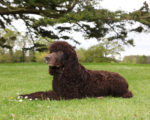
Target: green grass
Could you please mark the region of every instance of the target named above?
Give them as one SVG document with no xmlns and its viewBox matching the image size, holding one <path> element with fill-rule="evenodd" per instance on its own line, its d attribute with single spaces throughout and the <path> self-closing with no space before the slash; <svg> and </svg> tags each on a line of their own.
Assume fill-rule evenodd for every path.
<svg viewBox="0 0 150 120">
<path fill-rule="evenodd" d="M 69 100 L 53 101 L 47 101 L 49 100 L 41 101 L 40 100 L 34 101 L 24 100 L 20 102 L 16 99 L 17 93 L 21 93 L 21 94 L 34 92 L 37 91 L 43 91 L 51 89 L 52 76 L 49 76 L 48 71 L 48 66 L 45 64 L 30 63 L 26 64 L 0 64 L 0 120 L 150 120 L 150 65 L 144 65 L 110 64 L 84 64 L 85 68 L 96 70 L 107 70 L 119 73 L 126 78 L 129 84 L 129 89 L 133 92 L 134 96 L 133 98 L 129 99 L 106 97 L 104 99 L 90 98 Z"/>
</svg>

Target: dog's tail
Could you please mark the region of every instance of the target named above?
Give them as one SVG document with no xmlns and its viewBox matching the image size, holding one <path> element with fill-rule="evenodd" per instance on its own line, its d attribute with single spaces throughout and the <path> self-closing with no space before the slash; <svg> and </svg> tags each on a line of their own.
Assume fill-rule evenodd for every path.
<svg viewBox="0 0 150 120">
<path fill-rule="evenodd" d="M 129 98 L 133 97 L 133 95 L 131 91 L 127 90 L 127 92 L 123 94 L 123 96 L 121 97 L 125 98 Z"/>
</svg>

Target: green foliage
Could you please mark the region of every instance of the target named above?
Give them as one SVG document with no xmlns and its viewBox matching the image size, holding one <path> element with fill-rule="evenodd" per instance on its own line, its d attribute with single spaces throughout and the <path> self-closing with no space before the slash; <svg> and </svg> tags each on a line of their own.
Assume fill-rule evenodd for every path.
<svg viewBox="0 0 150 120">
<path fill-rule="evenodd" d="M 36 62 L 43 62 L 48 53 L 49 52 L 36 52 L 35 56 L 36 58 Z"/>
<path fill-rule="evenodd" d="M 13 49 L 13 48 L 15 44 L 16 39 L 17 41 L 17 35 L 20 33 L 11 30 L 9 29 L 5 29 L 1 31 L 0 32 L 0 47 L 9 49 L 9 50 Z"/>
<path fill-rule="evenodd" d="M 9 53 L 4 53 L 6 54 L 0 54 L 0 63 L 5 63 L 3 62 L 9 63 L 7 62 L 12 62 L 13 60 L 12 55 L 11 57 Z"/>
<path fill-rule="evenodd" d="M 129 84 L 129 89 L 133 92 L 134 96 L 133 98 L 129 99 L 109 97 L 104 97 L 103 99 L 93 98 L 89 98 L 69 100 L 65 100 L 57 101 L 53 100 L 51 101 L 47 100 L 41 101 L 40 100 L 34 101 L 26 100 L 20 101 L 16 99 L 18 93 L 21 94 L 30 93 L 38 91 L 46 91 L 52 89 L 52 77 L 48 73 L 48 67 L 46 64 L 28 63 L 20 64 L 0 64 L 0 92 L 1 90 L 0 98 L 1 96 L 0 103 L 0 120 L 60 120 L 149 120 L 150 112 L 149 114 L 150 105 L 149 107 L 150 101 L 150 93 L 149 95 L 150 87 L 150 65 L 142 65 L 120 64 L 96 64 L 98 63 L 83 64 L 86 68 L 94 70 L 107 70 L 119 73 L 126 78 Z"/>
<path fill-rule="evenodd" d="M 34 46 L 36 50 L 36 51 L 41 52 L 49 51 L 48 50 L 48 48 L 51 43 L 54 42 L 53 40 L 47 37 L 42 37 L 38 38 L 34 44 Z"/>
<path fill-rule="evenodd" d="M 82 48 L 78 50 L 77 49 L 77 53 L 78 55 L 79 61 L 84 62 L 107 62 L 116 61 L 115 57 L 116 55 L 120 55 L 120 52 L 124 50 L 124 48 L 116 41 L 110 41 L 106 39 L 103 39 L 102 42 L 89 48 L 86 50 Z"/>
<path fill-rule="evenodd" d="M 9 53 L 1 54 L 2 52 L 2 50 L 0 50 L 0 63 L 13 63 L 28 62 L 44 62 L 44 57 L 49 53 L 45 52 L 35 52 L 35 56 L 32 51 L 29 51 L 29 54 L 25 54 L 25 56 L 23 56 L 23 52 L 20 50 L 16 50 L 13 54 L 13 55 L 12 57 Z"/>
<path fill-rule="evenodd" d="M 84 37 L 88 39 L 91 38 L 95 38 L 98 40 L 100 40 L 104 38 L 108 38 L 109 40 L 118 40 L 125 44 L 133 45 L 133 40 L 127 40 L 128 32 L 131 31 L 141 32 L 145 29 L 143 27 L 139 26 L 136 28 L 128 30 L 126 28 L 125 23 L 129 21 L 137 21 L 142 23 L 150 27 L 149 14 L 150 12 L 148 4 L 145 2 L 143 6 L 138 10 L 134 11 L 130 13 L 126 13 L 122 11 L 117 11 L 113 12 L 106 9 L 99 8 L 99 9 L 95 7 L 100 2 L 96 0 L 39 0 L 11 0 L 13 1 L 7 0 L 1 0 L 0 3 L 0 25 L 3 29 L 7 27 L 9 25 L 8 24 L 12 25 L 12 20 L 16 19 L 20 19 L 23 20 L 28 30 L 28 34 L 36 36 L 42 35 L 44 37 L 48 37 L 52 39 L 67 39 L 72 40 L 76 42 L 79 41 L 75 38 L 72 38 L 71 35 L 63 36 L 63 34 L 60 34 L 65 31 L 69 32 L 72 31 L 76 31 L 84 33 Z M 63 24 L 64 23 L 71 23 L 66 27 L 70 27 L 69 31 Z M 50 26 L 55 26 L 55 31 L 51 29 L 46 28 Z M 89 23 L 93 23 L 94 27 L 90 27 Z M 111 35 L 108 37 L 107 35 L 111 32 L 115 33 Z M 36 15 L 38 16 L 38 18 L 34 18 L 32 15 Z M 33 14 L 31 15 L 27 15 L 29 14 Z M 62 28 L 61 30 L 58 28 Z"/>
<path fill-rule="evenodd" d="M 133 56 L 125 56 L 123 60 L 123 62 L 127 63 L 140 64 L 150 64 L 150 56 L 144 56 L 146 55 L 139 56 L 141 55 L 137 55 Z"/>
<path fill-rule="evenodd" d="M 104 58 L 104 48 L 102 46 L 96 45 L 89 48 L 89 49 L 84 51 L 84 53 L 83 53 L 86 59 L 85 58 L 85 62 L 102 62 L 102 61 Z"/>
<path fill-rule="evenodd" d="M 130 19 L 132 19 L 141 23 L 149 27 L 150 29 L 150 15 L 149 17 L 150 11 L 149 4 L 145 1 L 143 5 L 140 9 L 129 14 L 127 18 Z M 139 27 L 141 26 L 137 27 L 138 28 L 134 31 L 142 32 L 144 30 L 143 27 Z"/>
<path fill-rule="evenodd" d="M 48 48 L 49 44 L 53 42 L 53 40 L 49 38 L 45 37 L 40 37 L 35 39 L 31 38 L 30 37 L 26 35 L 22 35 L 17 32 L 11 31 L 13 30 L 6 29 L 1 31 L 0 30 L 1 35 L 0 33 L 0 62 L 32 62 L 41 61 L 40 59 L 36 60 L 36 52 L 44 52 L 48 51 Z"/>
</svg>

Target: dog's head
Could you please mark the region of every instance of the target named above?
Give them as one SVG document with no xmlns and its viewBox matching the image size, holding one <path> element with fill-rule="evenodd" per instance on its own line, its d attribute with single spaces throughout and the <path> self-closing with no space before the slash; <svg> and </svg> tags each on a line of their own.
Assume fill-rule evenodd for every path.
<svg viewBox="0 0 150 120">
<path fill-rule="evenodd" d="M 65 70 L 70 71 L 69 69 L 71 69 L 76 66 L 77 66 L 78 62 L 77 56 L 75 51 L 73 47 L 69 44 L 67 42 L 61 41 L 57 41 L 55 42 L 52 44 L 51 44 L 49 49 L 50 51 L 50 53 L 45 57 L 46 61 L 49 66 L 49 73 L 52 75 L 59 73 L 63 73 L 62 72 L 66 67 L 67 69 Z"/>
<path fill-rule="evenodd" d="M 65 63 L 63 63 L 64 59 L 64 53 L 61 51 L 57 51 L 59 52 L 53 52 L 49 54 L 45 57 L 46 62 L 50 67 L 54 67 L 58 68 L 64 66 L 63 64 Z"/>
<path fill-rule="evenodd" d="M 49 66 L 50 70 L 50 74 L 54 75 L 56 73 L 62 73 L 62 70 L 64 70 L 64 68 L 67 68 L 67 70 L 71 69 L 77 66 L 78 62 L 77 56 L 75 51 L 73 47 L 69 44 L 67 42 L 61 41 L 57 41 L 50 45 L 50 49 L 49 47 L 50 53 L 46 56 L 45 60 L 46 58 L 47 63 Z"/>
</svg>

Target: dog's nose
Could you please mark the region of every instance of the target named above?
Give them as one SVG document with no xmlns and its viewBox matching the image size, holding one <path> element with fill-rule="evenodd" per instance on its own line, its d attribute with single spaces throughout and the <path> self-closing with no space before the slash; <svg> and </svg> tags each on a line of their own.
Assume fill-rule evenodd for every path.
<svg viewBox="0 0 150 120">
<path fill-rule="evenodd" d="M 50 56 L 46 56 L 45 58 L 47 62 L 48 61 L 50 60 Z"/>
</svg>

